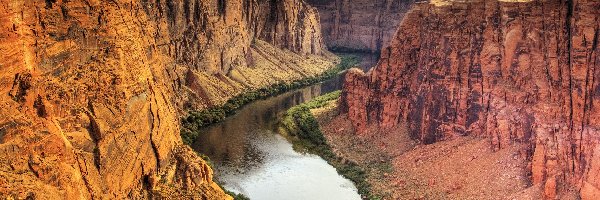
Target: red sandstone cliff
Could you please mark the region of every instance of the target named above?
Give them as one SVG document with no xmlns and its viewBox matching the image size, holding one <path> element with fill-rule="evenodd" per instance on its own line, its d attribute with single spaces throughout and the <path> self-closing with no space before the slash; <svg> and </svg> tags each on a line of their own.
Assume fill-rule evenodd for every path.
<svg viewBox="0 0 600 200">
<path fill-rule="evenodd" d="M 321 25 L 325 42 L 330 49 L 376 52 L 389 45 L 389 42 L 393 36 L 404 14 L 414 2 L 414 0 L 308 0 L 309 3 L 319 9 L 319 13 L 321 17 Z"/>
<path fill-rule="evenodd" d="M 21 199 L 32 197 L 39 199 L 112 199 L 157 197 L 219 199 L 229 198 L 212 180 L 212 169 L 188 147 L 182 144 L 179 134 L 179 120 L 187 109 L 199 109 L 218 104 L 245 90 L 264 86 L 280 81 L 287 81 L 317 74 L 333 65 L 328 52 L 323 50 L 317 16 L 315 10 L 302 1 L 288 0 L 265 1 L 247 0 L 223 1 L 186 0 L 172 1 L 111 1 L 77 0 L 13 1 L 1 0 L 0 5 L 0 196 Z"/>
<path fill-rule="evenodd" d="M 600 72 L 595 68 L 600 66 L 598 43 L 600 39 L 600 2 L 592 0 L 548 1 L 475 1 L 468 3 L 448 1 L 435 1 L 431 3 L 418 3 L 406 15 L 389 48 L 383 50 L 377 67 L 365 74 L 357 70 L 348 73 L 343 91 L 342 106 L 360 133 L 369 123 L 391 128 L 401 121 L 407 121 L 411 136 L 426 144 L 463 135 L 477 135 L 489 138 L 491 148 L 498 149 L 513 144 L 523 145 L 523 154 L 530 162 L 529 168 L 533 184 L 543 184 L 545 198 L 556 198 L 572 188 L 584 199 L 599 199 L 600 194 L 600 109 L 596 107 L 600 101 Z"/>
</svg>

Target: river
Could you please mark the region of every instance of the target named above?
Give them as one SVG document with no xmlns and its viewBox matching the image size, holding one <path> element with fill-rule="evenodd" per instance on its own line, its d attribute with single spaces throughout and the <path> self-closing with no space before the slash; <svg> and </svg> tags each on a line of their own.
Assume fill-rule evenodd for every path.
<svg viewBox="0 0 600 200">
<path fill-rule="evenodd" d="M 278 123 L 285 111 L 294 106 L 326 93 L 341 89 L 341 75 L 325 82 L 304 88 L 295 90 L 263 100 L 256 101 L 245 106 L 234 115 L 226 119 L 222 122 L 203 129 L 199 137 L 192 146 L 197 151 L 209 156 L 214 166 L 215 177 L 226 189 L 237 193 L 241 193 L 254 200 L 305 200 L 346 200 L 361 199 L 355 186 L 351 181 L 339 175 L 335 169 L 319 156 L 295 151 L 289 141 L 277 133 Z"/>
</svg>

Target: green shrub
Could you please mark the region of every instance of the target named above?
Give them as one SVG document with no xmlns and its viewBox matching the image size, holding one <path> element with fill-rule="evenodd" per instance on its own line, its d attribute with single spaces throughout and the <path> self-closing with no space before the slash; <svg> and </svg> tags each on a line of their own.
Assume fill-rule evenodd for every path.
<svg viewBox="0 0 600 200">
<path fill-rule="evenodd" d="M 226 192 L 225 193 L 233 197 L 234 199 L 235 200 L 249 200 L 251 199 L 247 197 L 243 194 L 239 193 L 235 193 L 225 189 L 222 189 Z"/>
<path fill-rule="evenodd" d="M 359 194 L 365 199 L 375 200 L 380 198 L 370 194 L 371 186 L 366 180 L 367 176 L 365 171 L 356 163 L 342 159 L 333 153 L 332 149 L 328 144 L 321 131 L 318 122 L 309 110 L 326 106 L 328 102 L 336 99 L 340 97 L 342 91 L 336 91 L 316 98 L 310 101 L 293 107 L 288 110 L 279 125 L 288 135 L 293 137 L 292 140 L 295 146 L 299 146 L 309 152 L 318 155 L 328 162 L 332 166 L 337 169 L 338 173 L 355 183 Z"/>
<path fill-rule="evenodd" d="M 340 56 L 342 61 L 333 68 L 327 70 L 321 74 L 315 77 L 310 77 L 288 83 L 282 82 L 266 87 L 240 94 L 230 99 L 224 104 L 221 106 L 215 107 L 200 111 L 191 111 L 188 116 L 182 119 L 182 127 L 180 133 L 184 143 L 190 145 L 196 140 L 199 135 L 200 129 L 209 125 L 220 122 L 228 116 L 234 115 L 236 110 L 249 103 L 256 100 L 263 99 L 284 93 L 288 91 L 304 87 L 332 78 L 337 74 L 356 65 L 360 62 L 360 58 L 353 55 L 345 54 Z"/>
<path fill-rule="evenodd" d="M 291 117 L 294 121 L 298 130 L 296 134 L 302 139 L 307 140 L 316 145 L 321 145 L 325 144 L 325 139 L 320 129 L 317 121 L 315 117 L 311 113 L 309 108 L 305 105 L 300 105 L 302 106 L 297 106 L 290 110 Z"/>
<path fill-rule="evenodd" d="M 328 104 L 329 101 L 334 100 L 340 97 L 341 95 L 341 91 L 339 90 L 337 91 L 336 91 L 317 97 L 310 101 L 303 104 L 306 106 L 310 109 L 320 108 L 323 107 Z"/>
<path fill-rule="evenodd" d="M 318 76 L 306 78 L 288 83 L 282 82 L 266 87 L 240 94 L 230 99 L 221 106 L 211 108 L 199 111 L 190 111 L 186 117 L 181 119 L 182 126 L 180 134 L 184 143 L 190 145 L 198 138 L 201 128 L 223 121 L 228 116 L 234 115 L 236 110 L 249 103 L 256 100 L 263 99 L 284 93 L 291 90 L 302 88 L 331 78 L 344 70 L 351 68 L 360 62 L 359 57 L 352 55 L 340 55 L 342 61 L 333 68 L 327 70 Z M 339 91 L 316 98 L 300 109 L 296 115 L 299 119 L 297 122 L 296 117 L 286 117 L 283 122 L 285 127 L 295 130 L 300 130 L 299 132 L 304 141 L 308 141 L 305 146 L 312 145 L 312 149 L 323 152 L 322 157 L 326 156 L 328 161 L 336 158 L 326 143 L 325 139 L 320 131 L 317 121 L 310 112 L 311 109 L 326 105 L 327 101 L 338 98 L 341 92 Z M 230 195 L 236 200 L 248 200 L 250 199 L 242 194 L 236 194 L 231 191 L 223 190 Z M 211 165 L 210 159 L 206 156 L 202 154 L 199 155 Z M 353 181 L 360 179 L 346 177 Z M 357 185 L 361 194 L 359 185 Z M 336 165 L 331 164 L 337 168 Z"/>
</svg>

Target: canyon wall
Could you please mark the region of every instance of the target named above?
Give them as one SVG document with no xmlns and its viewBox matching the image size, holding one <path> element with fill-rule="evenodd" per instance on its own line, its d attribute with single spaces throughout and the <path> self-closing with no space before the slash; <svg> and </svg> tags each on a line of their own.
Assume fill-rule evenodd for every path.
<svg viewBox="0 0 600 200">
<path fill-rule="evenodd" d="M 416 0 L 309 0 L 308 3 L 318 8 L 320 15 L 324 40 L 330 49 L 344 51 L 359 51 L 375 53 L 388 46 L 404 14 Z"/>
<path fill-rule="evenodd" d="M 595 69 L 600 66 L 600 51 L 597 46 L 600 39 L 600 2 L 592 0 L 530 1 L 476 1 L 466 2 L 437 0 L 430 3 L 418 3 L 406 14 L 389 48 L 383 50 L 377 67 L 364 74 L 361 70 L 352 70 L 346 77 L 342 98 L 342 108 L 353 122 L 359 133 L 364 134 L 368 124 L 376 124 L 383 127 L 392 127 L 401 122 L 407 122 L 411 136 L 426 144 L 466 135 L 473 135 L 488 138 L 492 148 L 497 149 L 519 144 L 523 148 L 522 155 L 528 159 L 533 184 L 542 186 L 545 199 L 555 199 L 572 192 L 584 199 L 600 199 L 600 110 L 597 106 L 600 101 L 600 71 Z"/>
<path fill-rule="evenodd" d="M 212 169 L 180 140 L 179 120 L 190 109 L 200 109 L 219 104 L 244 91 L 318 74 L 334 65 L 335 58 L 323 48 L 316 11 L 301 0 L 241 0 L 115 1 L 77 0 L 72 1 L 52 0 L 16 1 L 0 0 L 0 145 L 0 196 L 19 199 L 83 199 L 172 198 L 230 199 L 212 180 Z"/>
</svg>

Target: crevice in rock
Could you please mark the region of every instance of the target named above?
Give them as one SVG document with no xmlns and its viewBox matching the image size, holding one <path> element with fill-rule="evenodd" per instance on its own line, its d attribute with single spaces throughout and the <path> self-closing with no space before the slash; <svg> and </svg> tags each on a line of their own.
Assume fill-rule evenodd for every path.
<svg viewBox="0 0 600 200">
<path fill-rule="evenodd" d="M 44 104 L 41 96 L 39 95 L 38 95 L 35 100 L 33 106 L 36 110 L 38 117 L 46 118 L 48 116 L 45 105 Z"/>
<path fill-rule="evenodd" d="M 33 200 L 37 199 L 35 193 L 31 192 L 28 192 L 27 196 L 26 196 L 25 200 Z"/>
<path fill-rule="evenodd" d="M 157 171 L 161 168 L 160 157 L 158 147 L 154 141 L 153 143 L 153 135 L 152 133 L 150 139 L 151 145 L 155 159 L 155 160 L 157 167 Z"/>
<path fill-rule="evenodd" d="M 39 178 L 40 176 L 38 172 L 33 167 L 33 163 L 34 165 L 32 158 L 30 157 L 27 163 L 28 167 L 29 170 L 33 173 L 34 173 L 35 176 Z"/>
<path fill-rule="evenodd" d="M 88 175 L 87 172 L 85 173 L 82 171 L 81 162 L 80 160 L 83 160 L 83 166 L 86 167 L 87 165 L 87 163 L 85 159 L 80 157 L 81 156 L 77 155 L 77 160 L 78 168 L 87 190 L 91 197 L 91 199 L 95 199 L 93 189 L 88 179 Z"/>
<path fill-rule="evenodd" d="M 51 9 L 54 3 L 56 3 L 57 0 L 45 0 L 45 4 L 46 4 L 45 8 L 47 9 Z"/>
<path fill-rule="evenodd" d="M 94 159 L 94 165 L 98 171 L 99 173 L 101 168 L 101 163 L 100 161 L 101 157 L 99 148 L 96 146 L 93 151 Z M 97 143 L 96 144 L 97 146 Z"/>
<path fill-rule="evenodd" d="M 573 38 L 572 35 L 573 31 L 572 29 L 573 11 L 574 7 L 573 6 L 573 0 L 567 0 L 566 26 L 567 36 L 567 62 L 569 73 L 568 71 L 569 83 L 569 127 L 572 134 L 574 129 L 573 114 L 574 110 L 573 105 L 573 90 L 572 69 L 573 65 L 572 60 L 572 53 L 573 49 L 572 42 Z"/>
<path fill-rule="evenodd" d="M 594 40 L 591 51 L 593 55 L 597 55 L 591 59 L 590 63 L 592 63 L 591 65 L 592 69 L 591 76 L 591 81 L 589 103 L 589 108 L 590 110 L 594 108 L 594 99 L 597 94 L 596 92 L 596 88 L 594 88 L 596 84 L 596 71 L 598 66 L 597 65 L 600 61 L 598 57 L 599 57 L 600 51 L 599 53 L 598 43 L 600 39 L 600 27 L 596 27 L 595 31 Z M 588 119 L 587 123 L 589 123 L 589 117 L 588 115 Z"/>
<path fill-rule="evenodd" d="M 226 14 L 226 0 L 217 0 L 217 7 L 220 15 L 224 16 L 225 18 Z"/>
<path fill-rule="evenodd" d="M 160 122 L 161 124 L 159 113 L 156 113 L 156 121 L 155 118 L 155 113 L 153 112 L 153 108 L 155 104 L 157 104 L 156 98 L 156 94 L 152 85 L 149 79 L 148 82 L 149 89 L 152 95 L 152 103 L 150 103 L 149 113 L 150 135 L 149 139 L 155 160 L 157 166 L 156 170 L 158 171 L 161 167 L 159 150 L 157 144 L 155 143 L 155 139 L 154 130 L 158 127 L 160 127 Z"/>
<path fill-rule="evenodd" d="M 183 3 L 183 12 L 186 22 L 187 25 L 193 25 L 192 22 L 191 17 L 189 17 L 195 13 L 191 13 L 191 11 L 190 0 L 184 0 Z"/>
<path fill-rule="evenodd" d="M 19 102 L 24 102 L 25 100 L 25 96 L 27 95 L 27 91 L 31 88 L 32 75 L 30 73 L 26 73 L 22 74 L 18 73 L 15 76 L 9 95 L 14 101 Z"/>
<path fill-rule="evenodd" d="M 63 18 L 63 20 L 67 20 L 69 16 L 68 13 L 68 8 L 64 5 L 60 7 L 62 16 Z"/>
<path fill-rule="evenodd" d="M 154 193 L 153 194 L 154 187 L 151 176 L 153 175 L 151 174 L 146 174 L 145 176 L 144 174 L 141 180 L 142 187 L 147 191 L 148 199 L 153 199 Z M 144 165 L 141 165 L 142 170 L 141 168 L 142 174 L 147 172 L 145 168 Z"/>
<path fill-rule="evenodd" d="M 101 166 L 101 161 L 100 163 L 101 155 L 101 154 L 98 146 L 102 136 L 101 135 L 101 130 L 99 125 L 95 118 L 94 114 L 94 108 L 92 102 L 90 102 L 92 101 L 88 102 L 88 110 L 90 111 L 85 112 L 90 121 L 89 120 L 89 125 L 87 128 L 91 138 L 95 145 L 92 154 L 93 152 L 94 158 L 94 164 L 99 173 L 100 172 Z"/>
</svg>

